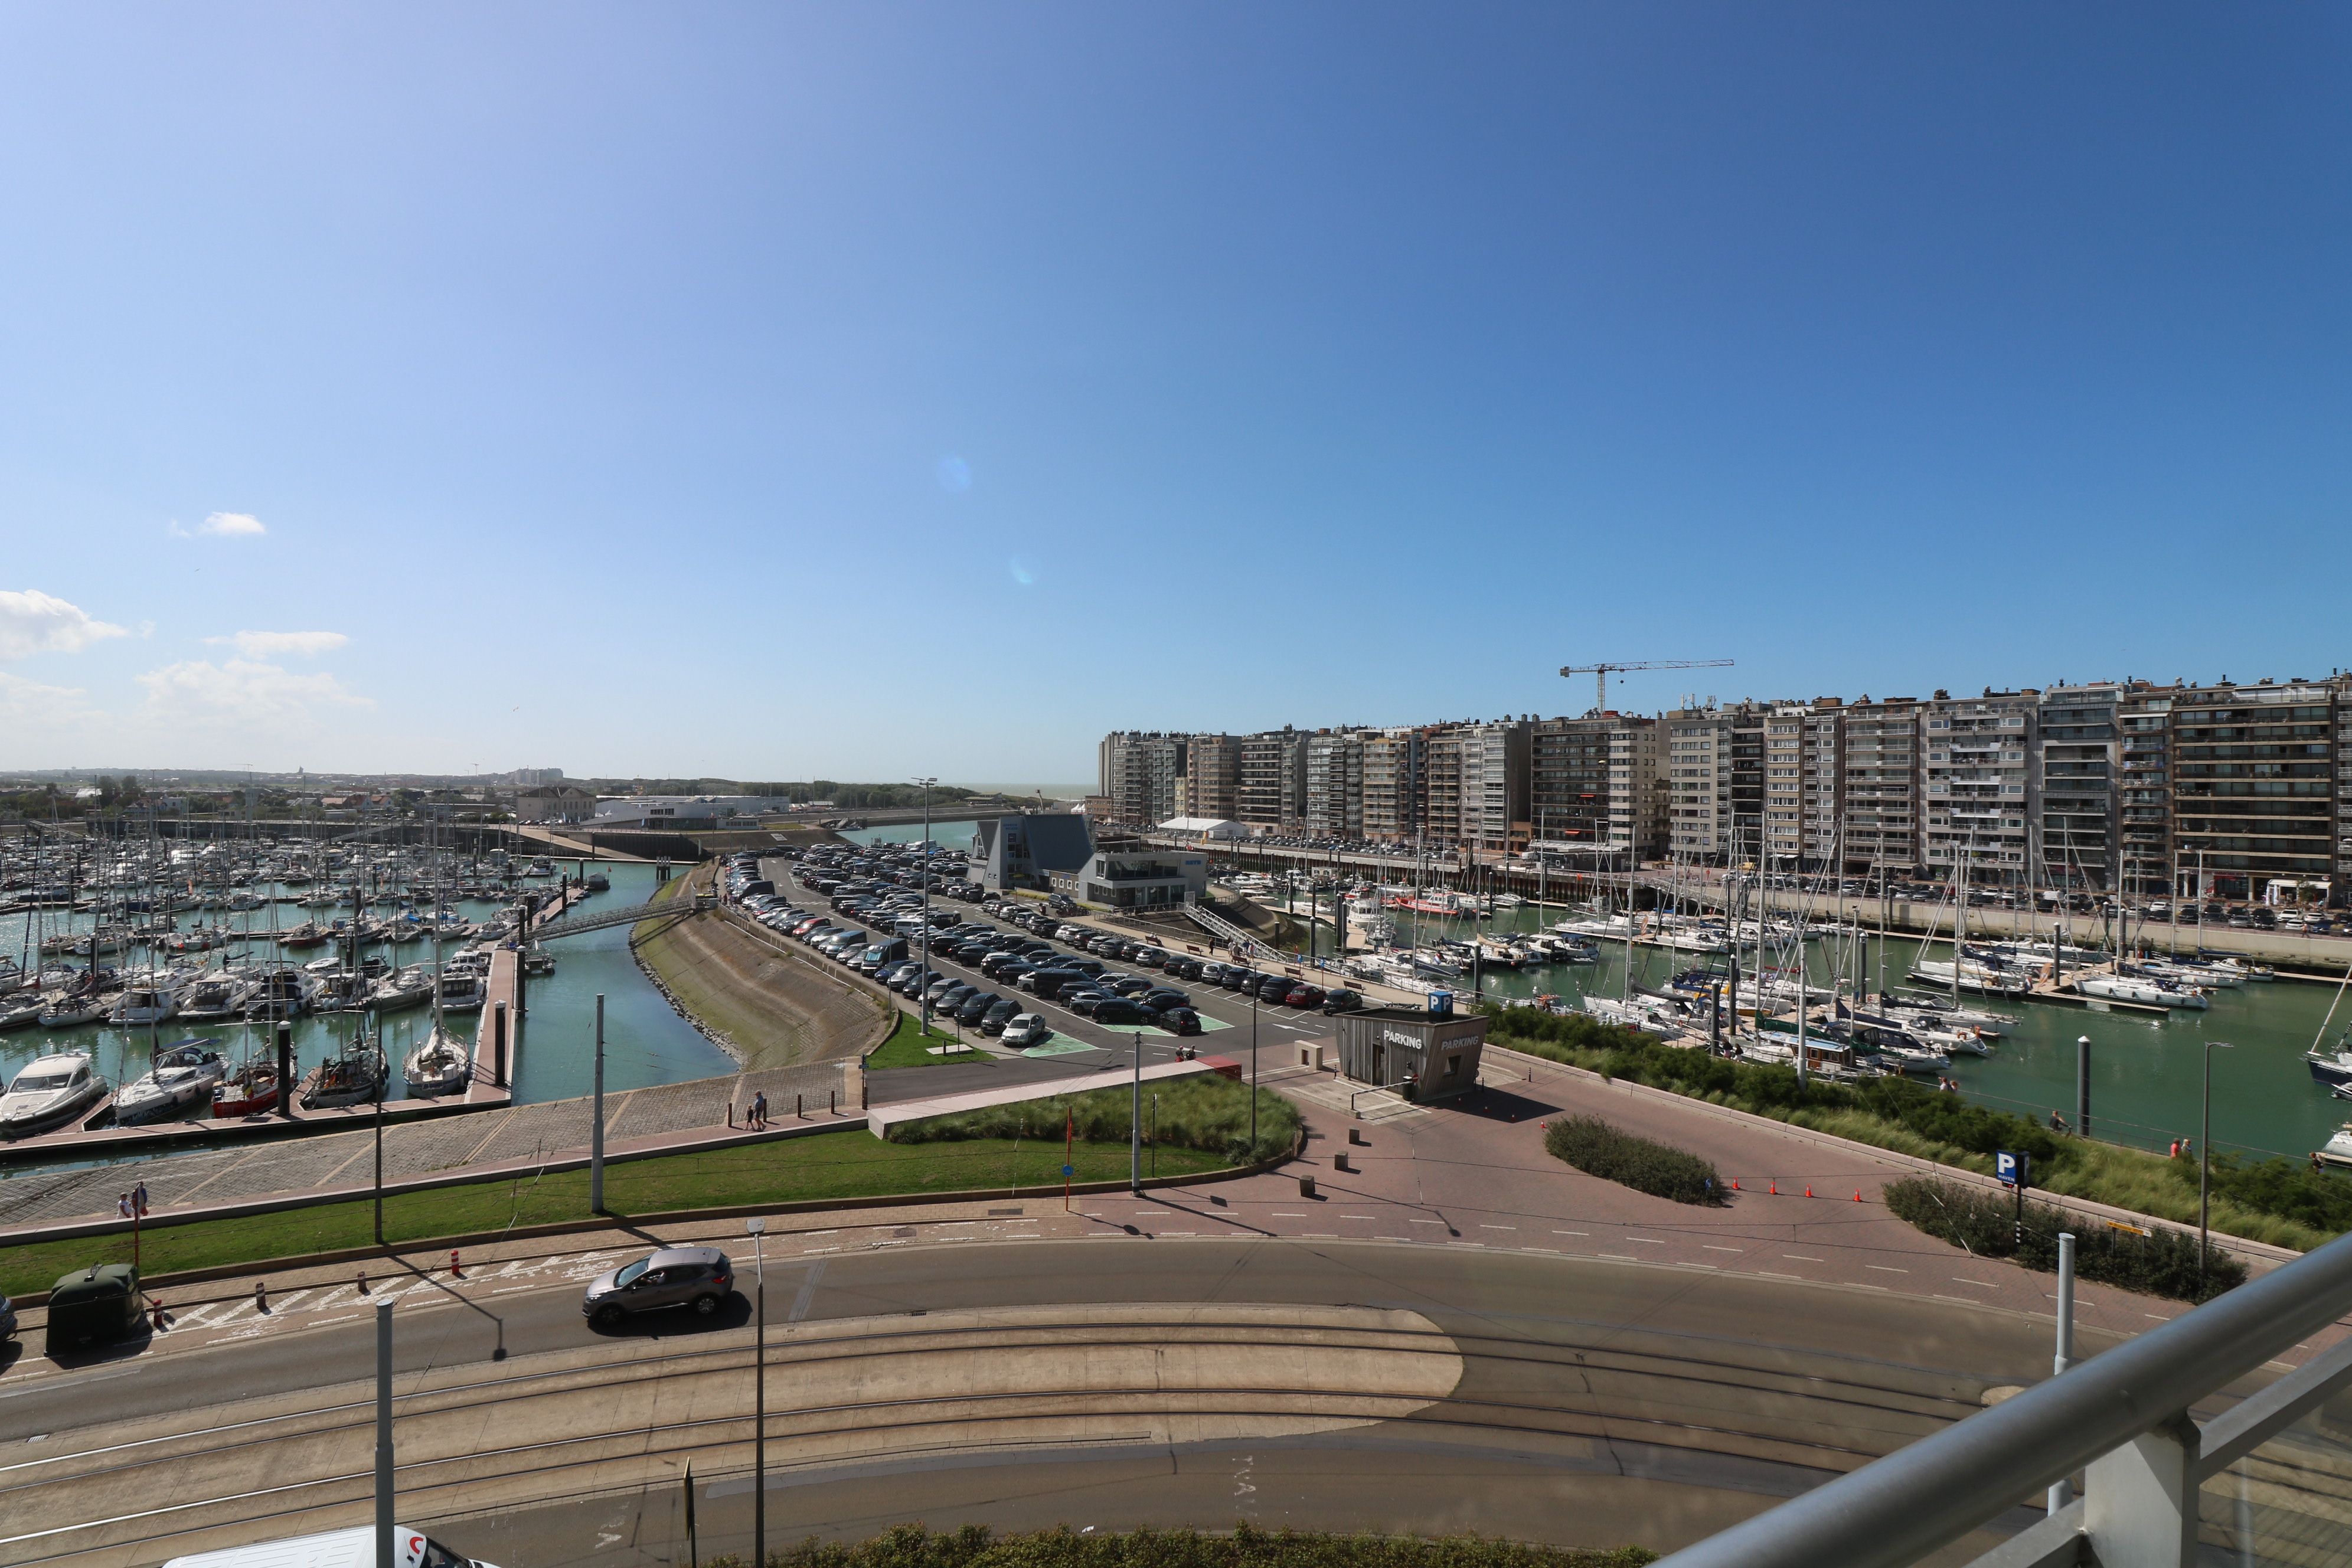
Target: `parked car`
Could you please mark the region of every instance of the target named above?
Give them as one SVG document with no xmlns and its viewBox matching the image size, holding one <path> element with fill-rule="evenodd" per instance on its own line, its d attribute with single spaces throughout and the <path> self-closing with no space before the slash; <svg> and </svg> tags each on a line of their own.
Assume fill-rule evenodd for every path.
<svg viewBox="0 0 2352 1568">
<path fill-rule="evenodd" d="M 1329 991 L 1326 994 L 1321 1009 L 1327 1016 L 1360 1010 L 1366 1005 L 1365 997 L 1360 993 L 1345 988 Z"/>
<path fill-rule="evenodd" d="M 961 1002 L 956 1014 L 957 1022 L 965 1026 L 976 1026 L 981 1023 L 989 1009 L 998 1004 L 1002 999 L 994 993 L 975 991 Z"/>
<path fill-rule="evenodd" d="M 1309 984 L 1301 983 L 1292 984 L 1283 998 L 1285 1005 L 1296 1008 L 1320 1007 L 1328 995 L 1321 988 Z"/>
<path fill-rule="evenodd" d="M 1171 1034 L 1181 1037 L 1197 1036 L 1202 1032 L 1202 1024 L 1197 1012 L 1189 1005 L 1177 1005 L 1155 1010 L 1154 1023 Z"/>
<path fill-rule="evenodd" d="M 1286 976 L 1273 975 L 1259 978 L 1255 992 L 1260 1003 L 1280 1003 L 1285 1001 L 1296 983 Z"/>
<path fill-rule="evenodd" d="M 710 1316 L 733 1288 L 732 1265 L 724 1253 L 711 1247 L 665 1248 L 600 1277 L 588 1286 L 583 1295 L 583 1314 L 600 1325 L 611 1327 L 639 1312 L 688 1306 L 698 1315 Z"/>
<path fill-rule="evenodd" d="M 1101 977 L 1101 984 L 1111 992 L 1123 996 L 1133 997 L 1151 989 L 1150 982 L 1139 976 L 1132 975 L 1106 975 Z"/>
<path fill-rule="evenodd" d="M 982 1016 L 979 1027 L 984 1035 L 1001 1035 L 1009 1024 L 1012 1018 L 1019 1013 L 1021 1005 L 1013 999 L 1002 999 L 992 1005 Z"/>
<path fill-rule="evenodd" d="M 1156 1024 L 1157 1014 L 1127 998 L 1113 995 L 1100 998 L 1090 1014 L 1096 1023 L 1105 1026 L 1129 1026 Z"/>
<path fill-rule="evenodd" d="M 1015 1047 L 1027 1047 L 1041 1044 L 1053 1037 L 1053 1032 L 1041 1015 L 1021 1014 L 1013 1016 L 1004 1028 L 1002 1035 L 1004 1045 Z"/>
<path fill-rule="evenodd" d="M 1146 991 L 1139 999 L 1147 1005 L 1163 1009 L 1192 1005 L 1187 994 L 1171 987 L 1159 986 Z"/>
</svg>

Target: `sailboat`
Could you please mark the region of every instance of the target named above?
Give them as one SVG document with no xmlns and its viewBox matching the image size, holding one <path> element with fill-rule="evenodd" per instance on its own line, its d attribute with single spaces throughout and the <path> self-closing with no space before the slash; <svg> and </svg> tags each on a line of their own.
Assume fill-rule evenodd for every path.
<svg viewBox="0 0 2352 1568">
<path fill-rule="evenodd" d="M 323 1062 L 308 1077 L 299 1102 L 306 1110 L 360 1104 L 378 1099 L 383 1087 L 387 1065 L 380 1045 L 363 1033 L 356 1033 L 337 1056 Z"/>
</svg>

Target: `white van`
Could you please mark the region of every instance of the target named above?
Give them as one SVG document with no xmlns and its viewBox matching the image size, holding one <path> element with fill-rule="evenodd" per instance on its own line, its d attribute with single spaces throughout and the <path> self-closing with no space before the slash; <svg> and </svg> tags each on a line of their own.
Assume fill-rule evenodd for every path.
<svg viewBox="0 0 2352 1568">
<path fill-rule="evenodd" d="M 163 1568 L 373 1568 L 375 1560 L 373 1527 L 364 1526 L 175 1557 Z M 394 1568 L 494 1568 L 467 1558 L 404 1526 L 394 1526 Z"/>
</svg>

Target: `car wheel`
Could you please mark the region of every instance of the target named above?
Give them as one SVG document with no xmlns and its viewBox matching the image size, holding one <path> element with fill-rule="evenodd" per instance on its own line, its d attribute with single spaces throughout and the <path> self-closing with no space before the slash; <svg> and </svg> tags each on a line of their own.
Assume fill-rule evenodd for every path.
<svg viewBox="0 0 2352 1568">
<path fill-rule="evenodd" d="M 593 1316 L 593 1321 L 598 1326 L 608 1329 L 616 1328 L 624 1321 L 626 1314 L 620 1307 L 614 1304 L 608 1303 L 599 1307 Z"/>
<path fill-rule="evenodd" d="M 695 1312 L 699 1316 L 708 1317 L 714 1313 L 719 1303 L 719 1299 L 714 1295 L 705 1295 L 697 1299 L 693 1304 Z"/>
</svg>

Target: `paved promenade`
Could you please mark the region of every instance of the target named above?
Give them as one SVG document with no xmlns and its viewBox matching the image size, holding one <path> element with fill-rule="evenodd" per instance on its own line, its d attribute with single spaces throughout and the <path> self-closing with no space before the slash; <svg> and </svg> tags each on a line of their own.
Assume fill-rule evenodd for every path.
<svg viewBox="0 0 2352 1568">
<path fill-rule="evenodd" d="M 23 1228 L 111 1215 L 121 1190 L 142 1179 L 150 1190 L 151 1211 L 234 1204 L 286 1193 L 343 1189 L 364 1194 L 373 1183 L 374 1134 L 366 1130 L 148 1160 L 133 1164 L 36 1173 L 0 1180 L 0 1244 Z M 555 1157 L 583 1155 L 590 1141 L 593 1100 L 586 1097 L 535 1103 L 421 1123 L 387 1125 L 383 1136 L 386 1183 L 477 1169 L 486 1172 Z M 813 1113 L 826 1111 L 829 1095 L 842 1094 L 841 1112 L 862 1120 L 854 1064 L 830 1063 L 607 1092 L 607 1150 L 663 1140 L 681 1141 L 727 1131 L 730 1107 L 745 1107 L 756 1091 L 767 1092 L 773 1119 L 788 1117 L 796 1093 L 804 1096 Z"/>
</svg>

